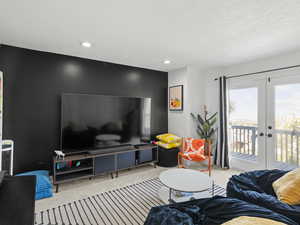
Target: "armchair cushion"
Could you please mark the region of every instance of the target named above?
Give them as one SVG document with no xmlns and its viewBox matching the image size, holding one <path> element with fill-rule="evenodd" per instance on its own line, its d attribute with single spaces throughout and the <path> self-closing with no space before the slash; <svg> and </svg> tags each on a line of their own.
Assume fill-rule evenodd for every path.
<svg viewBox="0 0 300 225">
<path fill-rule="evenodd" d="M 204 151 L 205 140 L 201 139 L 186 138 L 183 140 L 182 153 L 182 157 L 187 160 L 196 161 L 202 161 L 206 159 L 206 157 Z"/>
</svg>

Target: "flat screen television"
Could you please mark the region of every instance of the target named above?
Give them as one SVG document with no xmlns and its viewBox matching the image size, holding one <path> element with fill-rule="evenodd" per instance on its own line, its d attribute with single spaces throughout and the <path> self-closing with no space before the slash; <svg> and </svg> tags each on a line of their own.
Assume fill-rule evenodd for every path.
<svg viewBox="0 0 300 225">
<path fill-rule="evenodd" d="M 61 101 L 62 105 L 61 110 L 61 148 L 65 153 L 82 152 L 94 150 L 105 149 L 116 146 L 127 145 L 141 145 L 150 141 L 151 105 L 151 98 L 123 97 L 100 95 L 70 94 L 63 94 Z"/>
</svg>

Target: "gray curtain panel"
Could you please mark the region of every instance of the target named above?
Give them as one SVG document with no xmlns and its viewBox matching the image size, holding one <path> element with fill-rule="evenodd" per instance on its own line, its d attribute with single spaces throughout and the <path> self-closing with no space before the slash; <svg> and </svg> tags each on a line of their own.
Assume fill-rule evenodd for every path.
<svg viewBox="0 0 300 225">
<path fill-rule="evenodd" d="M 218 127 L 218 138 L 215 152 L 214 157 L 214 164 L 222 168 L 229 168 L 229 154 L 228 137 L 227 116 L 227 96 L 226 77 L 222 76 L 218 78 L 219 92 L 219 109 L 218 118 L 219 122 Z"/>
</svg>

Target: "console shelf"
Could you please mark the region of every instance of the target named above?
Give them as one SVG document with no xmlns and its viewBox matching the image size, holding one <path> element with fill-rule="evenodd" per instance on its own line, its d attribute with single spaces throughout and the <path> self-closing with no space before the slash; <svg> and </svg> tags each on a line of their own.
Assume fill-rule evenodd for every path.
<svg viewBox="0 0 300 225">
<path fill-rule="evenodd" d="M 53 184 L 56 185 L 56 192 L 58 192 L 59 184 L 73 181 L 86 178 L 91 178 L 98 175 L 107 173 L 111 174 L 112 178 L 114 173 L 118 176 L 118 171 L 122 170 L 151 164 L 155 167 L 158 160 L 158 151 L 156 145 L 142 145 L 144 146 L 132 147 L 134 146 L 122 147 L 118 147 L 89 153 L 85 153 L 67 156 L 59 159 L 53 156 Z M 61 165 L 68 165 L 64 168 L 59 169 Z M 76 162 L 80 162 L 80 166 L 76 167 Z"/>
<path fill-rule="evenodd" d="M 88 178 L 93 177 L 93 173 L 88 171 L 81 171 L 77 173 L 62 174 L 64 175 L 58 176 L 57 176 L 56 180 L 56 184 L 68 182 L 84 178 Z"/>
<path fill-rule="evenodd" d="M 93 168 L 93 166 L 81 166 L 83 167 L 73 168 L 67 169 L 59 171 L 56 172 L 56 175 L 61 175 L 71 173 L 83 171 L 88 170 L 92 170 Z"/>
</svg>

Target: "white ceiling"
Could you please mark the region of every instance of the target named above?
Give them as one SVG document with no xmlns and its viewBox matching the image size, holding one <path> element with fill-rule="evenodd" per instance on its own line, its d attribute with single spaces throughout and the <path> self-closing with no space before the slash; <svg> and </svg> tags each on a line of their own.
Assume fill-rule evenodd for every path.
<svg viewBox="0 0 300 225">
<path fill-rule="evenodd" d="M 300 49 L 300 0 L 294 0 L 47 0 L 0 0 L 0 43 L 33 49 L 58 53 L 148 68 L 167 71 L 188 65 L 203 67 L 225 66 L 238 63 L 285 53 Z M 87 49 L 80 46 L 80 41 L 89 41 L 93 43 L 93 48 Z M 173 62 L 167 66 L 162 63 L 164 59 L 169 59 Z"/>
</svg>

